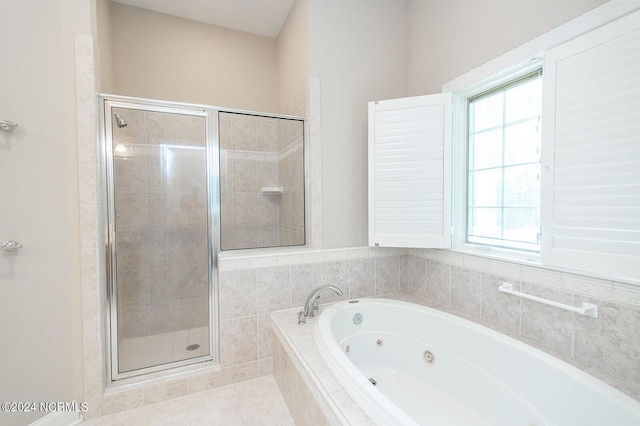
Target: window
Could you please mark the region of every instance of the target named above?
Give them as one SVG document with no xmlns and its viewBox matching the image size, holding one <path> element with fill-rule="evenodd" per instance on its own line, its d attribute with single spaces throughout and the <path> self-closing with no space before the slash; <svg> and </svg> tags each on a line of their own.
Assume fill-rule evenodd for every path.
<svg viewBox="0 0 640 426">
<path fill-rule="evenodd" d="M 625 8 L 616 7 L 614 3 L 542 37 L 445 85 L 442 97 L 452 99 L 451 105 L 437 107 L 436 95 L 370 103 L 369 142 L 369 245 L 393 247 L 448 248 L 449 244 L 459 250 L 503 258 L 532 261 L 544 266 L 640 284 L 640 97 L 640 0 Z M 449 166 L 454 177 L 449 185 Z"/>
<path fill-rule="evenodd" d="M 467 242 L 516 249 L 539 251 L 540 223 L 540 170 L 541 148 L 540 127 L 542 88 L 542 71 L 536 72 L 469 99 L 468 106 L 468 165 Z"/>
<path fill-rule="evenodd" d="M 445 85 L 445 90 L 454 92 L 454 112 L 459 119 L 454 130 L 454 216 L 454 247 L 466 251 L 535 262 L 545 266 L 612 279 L 640 283 L 640 121 L 640 49 L 640 10 L 636 10 L 602 19 L 603 25 L 576 37 L 572 33 L 577 27 L 568 27 L 514 53 L 515 62 L 501 58 L 489 67 L 484 67 Z M 539 105 L 539 114 L 530 112 L 529 129 L 535 121 L 539 129 L 518 141 L 530 140 L 522 152 L 523 146 L 509 142 L 508 128 L 516 124 L 507 99 L 528 85 L 536 85 L 536 102 L 522 101 L 524 105 Z"/>
</svg>

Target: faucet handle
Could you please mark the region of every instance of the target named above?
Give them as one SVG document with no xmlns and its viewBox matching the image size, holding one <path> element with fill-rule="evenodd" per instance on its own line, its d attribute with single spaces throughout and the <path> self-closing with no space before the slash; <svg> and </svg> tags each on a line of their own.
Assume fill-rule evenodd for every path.
<svg viewBox="0 0 640 426">
<path fill-rule="evenodd" d="M 322 285 L 312 290 L 312 291 L 307 298 L 302 311 L 298 313 L 298 324 L 302 324 L 306 323 L 306 318 L 313 318 L 315 313 L 319 308 L 318 300 L 319 300 L 321 292 L 326 289 L 330 289 L 339 295 L 344 295 L 341 289 L 335 286 L 331 285 Z"/>
</svg>

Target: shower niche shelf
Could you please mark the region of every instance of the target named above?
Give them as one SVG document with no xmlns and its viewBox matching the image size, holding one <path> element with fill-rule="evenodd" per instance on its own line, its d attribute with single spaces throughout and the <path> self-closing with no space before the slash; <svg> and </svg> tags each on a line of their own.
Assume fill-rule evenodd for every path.
<svg viewBox="0 0 640 426">
<path fill-rule="evenodd" d="M 277 187 L 262 187 L 261 189 L 261 193 L 267 195 L 279 195 L 283 194 L 283 189 L 282 185 Z"/>
</svg>

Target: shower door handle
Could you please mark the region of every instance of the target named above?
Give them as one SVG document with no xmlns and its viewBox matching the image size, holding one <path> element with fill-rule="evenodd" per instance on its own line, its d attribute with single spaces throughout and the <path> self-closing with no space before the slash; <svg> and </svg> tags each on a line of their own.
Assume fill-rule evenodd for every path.
<svg viewBox="0 0 640 426">
<path fill-rule="evenodd" d="M 16 241 L 10 240 L 1 245 L 0 249 L 12 252 L 22 248 L 22 244 L 21 244 Z"/>
</svg>

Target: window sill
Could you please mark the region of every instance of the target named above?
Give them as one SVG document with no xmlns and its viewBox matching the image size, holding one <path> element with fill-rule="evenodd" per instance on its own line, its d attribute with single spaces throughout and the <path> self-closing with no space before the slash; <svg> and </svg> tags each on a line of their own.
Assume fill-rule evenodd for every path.
<svg viewBox="0 0 640 426">
<path fill-rule="evenodd" d="M 450 251 L 464 254 L 468 254 L 497 260 L 510 261 L 535 266 L 542 266 L 539 253 L 506 249 L 497 247 L 486 246 L 468 243 L 464 243 L 456 246 Z"/>
<path fill-rule="evenodd" d="M 561 274 L 569 274 L 607 282 L 607 287 L 611 282 L 630 286 L 635 291 L 640 290 L 640 281 L 624 277 L 616 276 L 608 276 L 582 271 L 552 266 L 543 264 L 538 253 L 522 252 L 494 247 L 482 246 L 465 243 L 448 250 L 452 253 L 456 253 L 464 255 L 470 255 L 496 261 L 509 262 L 523 266 L 527 266 L 543 270 Z"/>
</svg>

